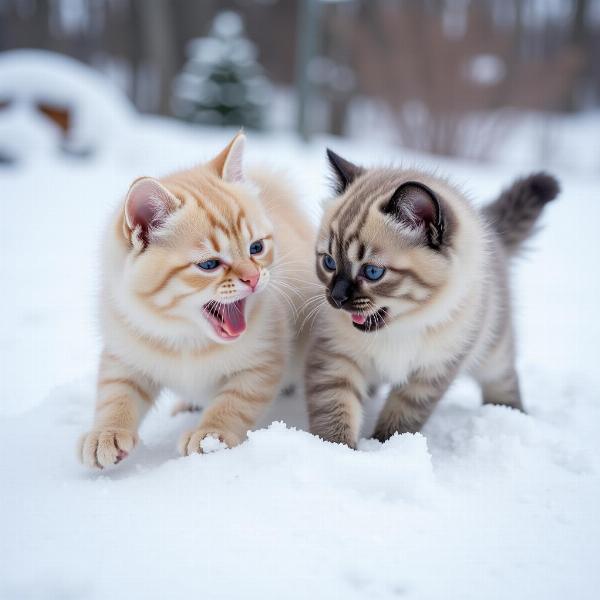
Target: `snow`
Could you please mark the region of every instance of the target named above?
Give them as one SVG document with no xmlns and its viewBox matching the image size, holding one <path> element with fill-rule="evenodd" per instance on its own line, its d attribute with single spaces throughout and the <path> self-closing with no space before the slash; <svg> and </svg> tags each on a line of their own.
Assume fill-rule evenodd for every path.
<svg viewBox="0 0 600 600">
<path fill-rule="evenodd" d="M 495 85 L 505 78 L 506 72 L 506 67 L 503 61 L 500 57 L 490 54 L 479 54 L 470 60 L 468 66 L 468 76 L 473 82 L 483 86 Z"/>
<path fill-rule="evenodd" d="M 212 436 L 206 436 L 200 443 L 201 448 L 204 453 L 209 453 L 216 452 L 222 450 L 227 449 L 227 445 L 219 440 L 218 437 Z"/>
<path fill-rule="evenodd" d="M 0 277 L 3 282 L 0 337 L 0 598 L 171 598 L 187 594 L 205 598 L 286 598 L 533 599 L 596 598 L 598 586 L 600 467 L 600 372 L 597 366 L 597 341 L 600 337 L 597 224 L 599 179 L 558 172 L 565 192 L 549 210 L 531 251 L 515 265 L 515 302 L 523 393 L 529 416 L 499 407 L 481 407 L 473 383 L 458 381 L 421 434 L 396 436 L 384 444 L 365 438 L 357 451 L 320 441 L 303 430 L 307 422 L 300 398 L 282 398 L 248 441 L 236 448 L 180 459 L 175 448 L 179 434 L 195 425 L 199 416 L 187 413 L 169 416 L 174 399 L 167 394 L 143 424 L 140 445 L 124 463 L 99 473 L 86 471 L 75 459 L 75 443 L 91 421 L 99 340 L 94 318 L 98 237 L 105 219 L 135 176 L 165 173 L 212 156 L 234 132 L 193 127 L 146 117 L 135 123 L 118 143 L 136 152 L 106 153 L 86 161 L 50 155 L 32 163 L 0 168 L 3 214 L 0 224 Z M 322 138 L 306 146 L 285 135 L 252 135 L 247 146 L 251 162 L 267 161 L 294 180 L 308 210 L 317 218 L 319 201 L 325 194 L 325 144 L 355 161 L 417 163 L 446 173 L 478 199 L 489 198 L 514 176 L 536 167 L 524 161 L 517 167 L 491 167 L 410 154 L 389 147 Z"/>
<path fill-rule="evenodd" d="M 9 107 L 0 111 L 0 151 L 19 160 L 42 157 L 58 148 L 60 143 L 60 130 L 40 114 L 36 104 L 43 103 L 70 110 L 72 124 L 63 146 L 77 154 L 115 149 L 115 142 L 123 136 L 135 119 L 133 109 L 126 96 L 97 72 L 72 58 L 44 51 L 26 49 L 0 53 L 0 100 L 9 102 Z M 77 4 L 70 3 L 64 9 L 75 10 Z"/>
</svg>

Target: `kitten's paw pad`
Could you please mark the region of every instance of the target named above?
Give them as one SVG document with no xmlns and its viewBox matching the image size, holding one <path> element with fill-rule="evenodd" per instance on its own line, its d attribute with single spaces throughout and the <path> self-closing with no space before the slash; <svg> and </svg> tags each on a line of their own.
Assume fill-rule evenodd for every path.
<svg viewBox="0 0 600 600">
<path fill-rule="evenodd" d="M 179 443 L 179 451 L 184 457 L 196 453 L 207 453 L 226 448 L 231 448 L 239 444 L 241 440 L 230 432 L 226 432 L 202 428 L 197 430 L 188 432 L 181 437 Z"/>
<path fill-rule="evenodd" d="M 84 465 L 91 468 L 102 468 L 116 464 L 127 457 L 138 441 L 138 437 L 136 433 L 128 430 L 117 428 L 108 428 L 110 429 L 94 430 L 84 435 L 80 438 L 79 447 L 79 458 Z"/>
</svg>

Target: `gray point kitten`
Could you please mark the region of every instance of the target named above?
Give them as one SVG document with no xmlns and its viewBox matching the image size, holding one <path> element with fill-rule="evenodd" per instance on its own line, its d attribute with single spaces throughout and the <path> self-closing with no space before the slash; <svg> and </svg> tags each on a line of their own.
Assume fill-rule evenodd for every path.
<svg viewBox="0 0 600 600">
<path fill-rule="evenodd" d="M 469 373 L 480 385 L 484 403 L 504 405 L 523 411 L 515 360 L 514 339 L 507 269 L 510 261 L 533 231 L 544 206 L 560 192 L 558 182 L 548 174 L 536 173 L 516 181 L 492 203 L 480 210 L 472 206 L 460 191 L 441 178 L 413 169 L 361 168 L 327 150 L 334 177 L 335 196 L 326 206 L 316 245 L 316 267 L 326 304 L 316 317 L 305 372 L 305 383 L 311 432 L 326 440 L 356 447 L 363 419 L 363 406 L 370 388 L 385 383 L 392 387 L 375 427 L 374 438 L 384 441 L 397 432 L 418 432 L 458 373 Z"/>
</svg>

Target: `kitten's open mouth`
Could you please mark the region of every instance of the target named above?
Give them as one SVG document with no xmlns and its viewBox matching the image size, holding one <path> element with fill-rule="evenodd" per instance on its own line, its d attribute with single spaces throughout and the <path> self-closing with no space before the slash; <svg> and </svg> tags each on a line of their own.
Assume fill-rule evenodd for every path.
<svg viewBox="0 0 600 600">
<path fill-rule="evenodd" d="M 365 332 L 374 331 L 383 327 L 387 324 L 385 320 L 388 312 L 385 307 L 378 310 L 377 312 L 370 315 L 366 315 L 361 313 L 353 313 L 351 314 L 353 325 L 355 328 Z"/>
<path fill-rule="evenodd" d="M 228 340 L 235 340 L 246 330 L 245 308 L 246 298 L 230 303 L 224 304 L 219 302 L 211 301 L 204 305 L 203 310 L 205 316 L 213 328 L 215 332 L 221 339 Z"/>
</svg>

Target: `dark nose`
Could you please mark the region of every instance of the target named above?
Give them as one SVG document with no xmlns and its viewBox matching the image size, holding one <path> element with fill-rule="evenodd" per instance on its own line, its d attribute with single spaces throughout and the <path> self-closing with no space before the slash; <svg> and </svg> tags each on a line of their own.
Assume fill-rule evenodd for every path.
<svg viewBox="0 0 600 600">
<path fill-rule="evenodd" d="M 352 289 L 352 283 L 348 280 L 344 278 L 336 279 L 330 294 L 331 299 L 337 308 L 341 308 L 342 305 L 349 299 Z"/>
</svg>

